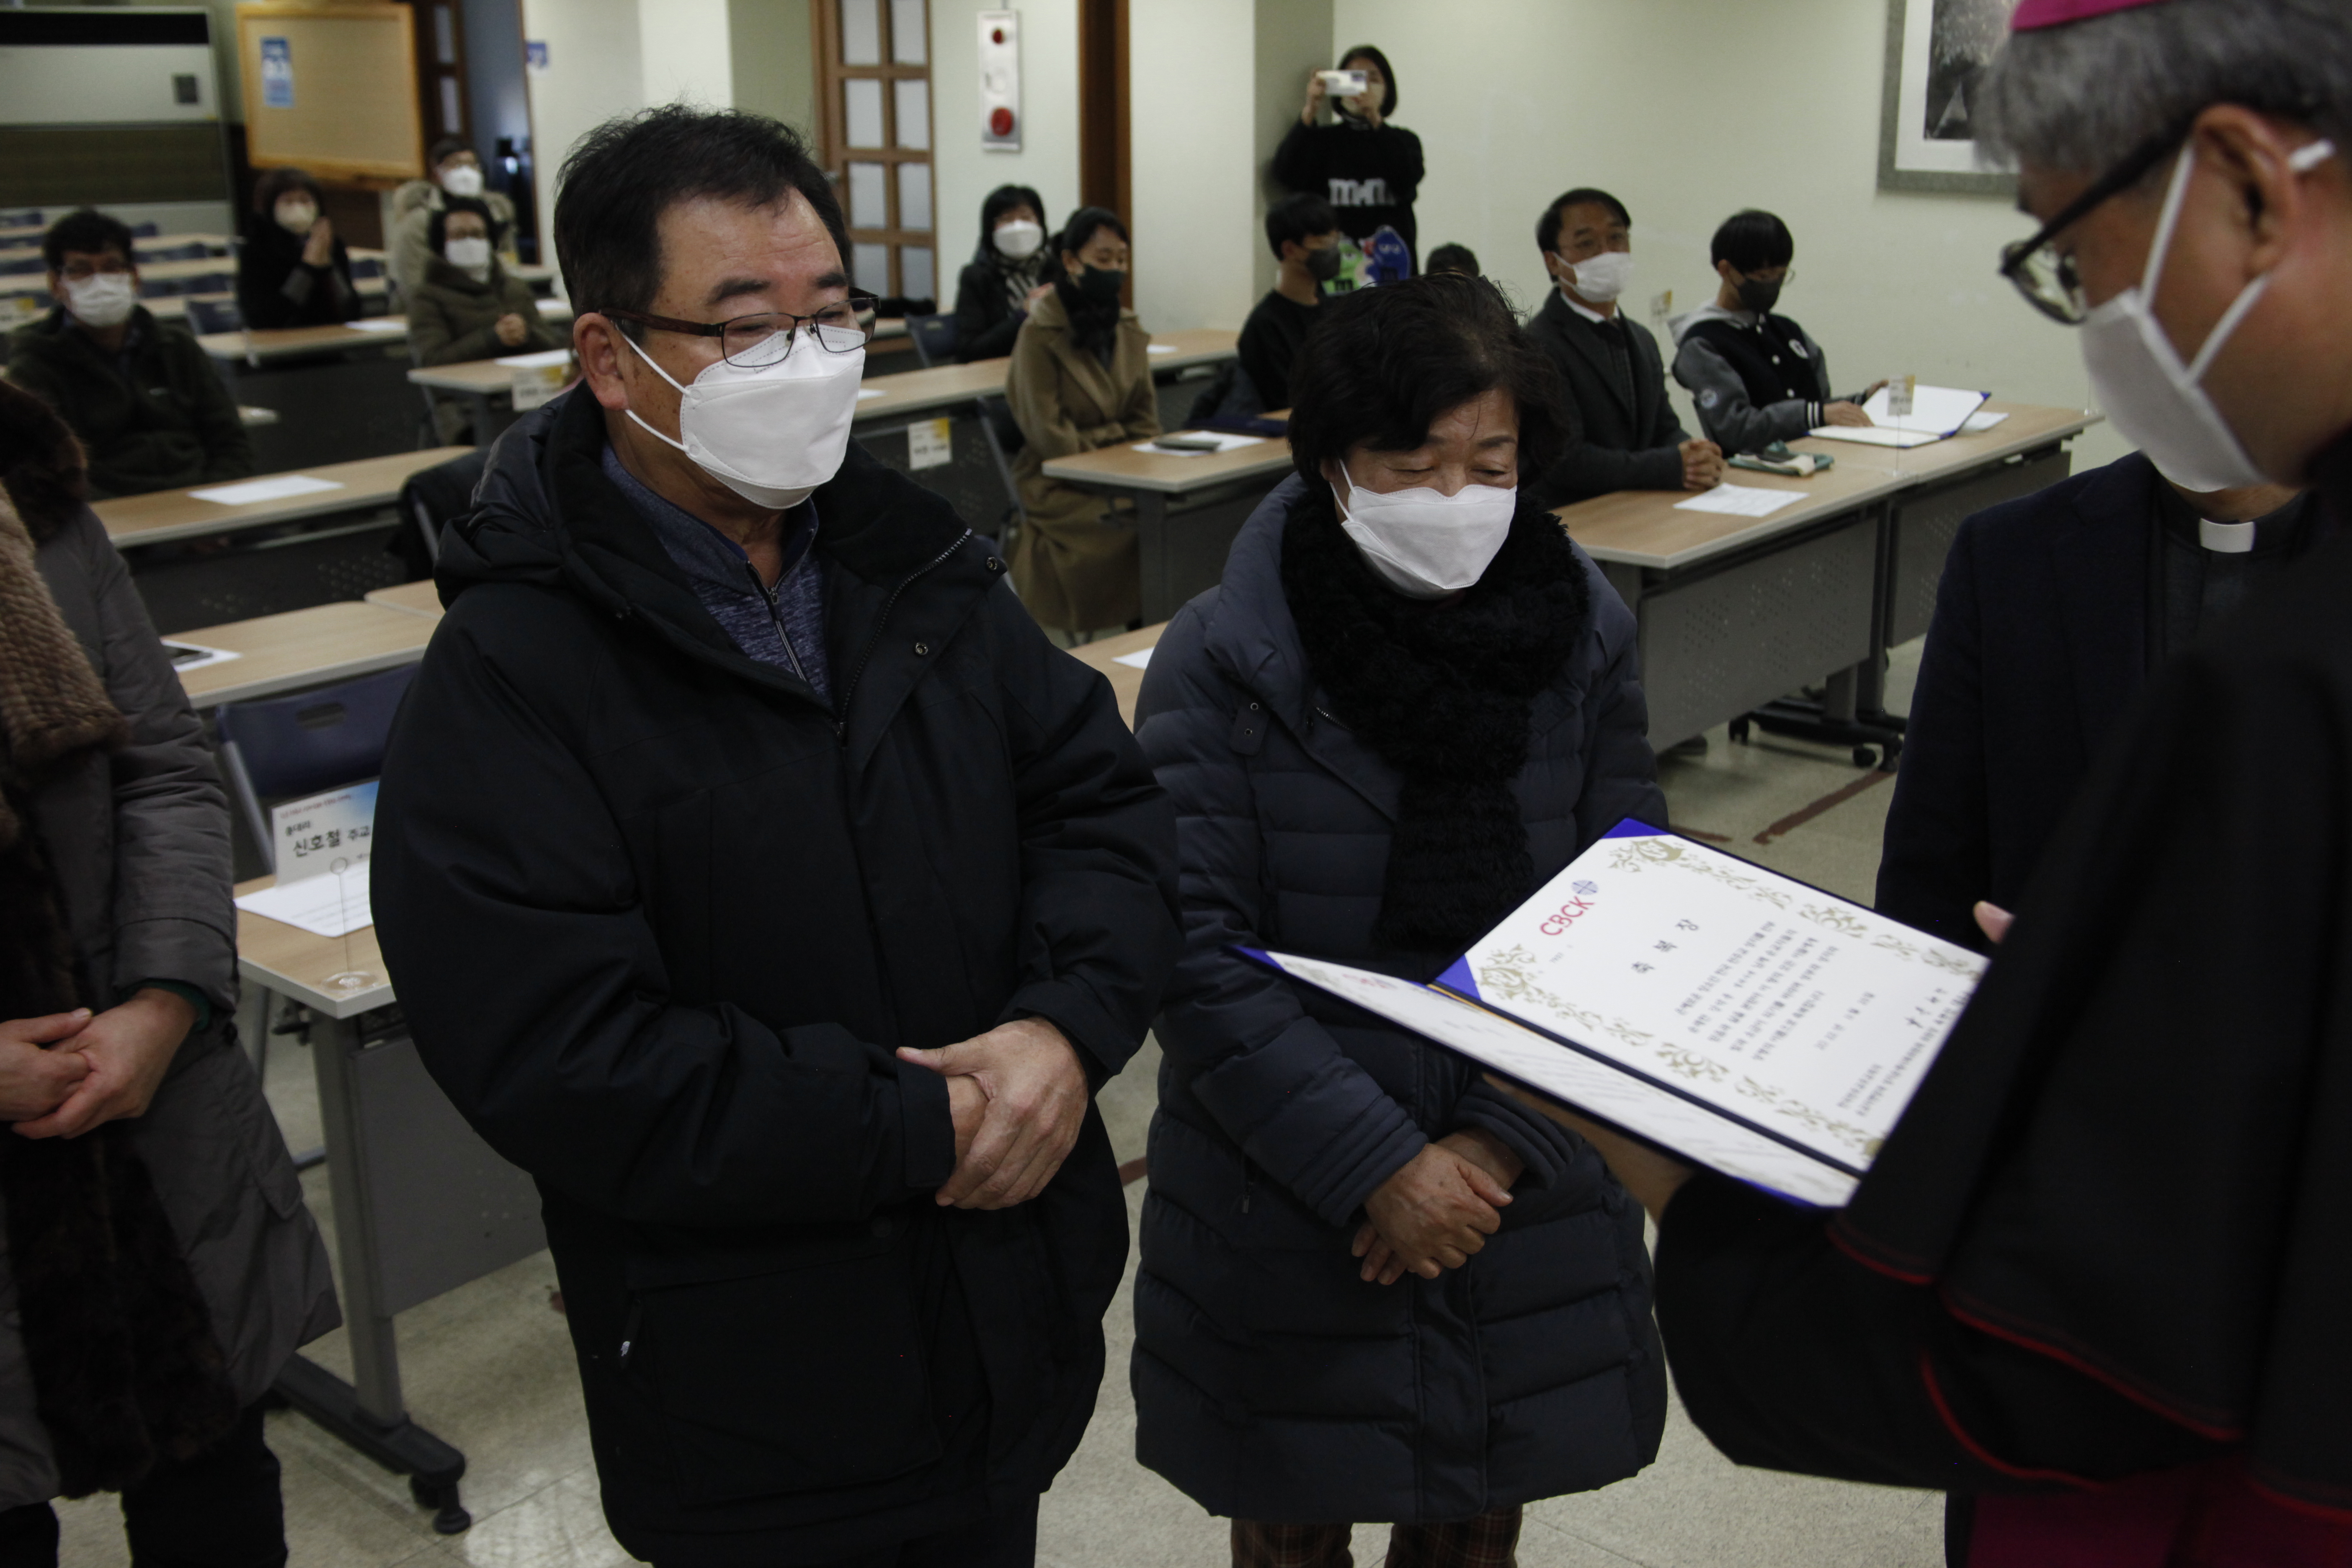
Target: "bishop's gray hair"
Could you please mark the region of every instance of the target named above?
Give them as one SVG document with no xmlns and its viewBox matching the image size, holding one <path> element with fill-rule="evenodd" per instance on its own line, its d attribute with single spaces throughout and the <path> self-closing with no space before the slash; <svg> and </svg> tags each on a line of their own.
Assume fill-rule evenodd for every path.
<svg viewBox="0 0 2352 1568">
<path fill-rule="evenodd" d="M 2163 0 L 2084 21 L 2011 36 L 1992 61 L 1969 106 L 1979 154 L 1996 161 L 2018 160 L 2072 174 L 2095 174 L 2123 160 L 2144 142 L 2215 103 L 2232 103 L 2307 124 L 2352 153 L 2352 7 L 2343 0 Z M 2165 177 L 2169 166 L 2159 163 L 2150 178 Z"/>
</svg>

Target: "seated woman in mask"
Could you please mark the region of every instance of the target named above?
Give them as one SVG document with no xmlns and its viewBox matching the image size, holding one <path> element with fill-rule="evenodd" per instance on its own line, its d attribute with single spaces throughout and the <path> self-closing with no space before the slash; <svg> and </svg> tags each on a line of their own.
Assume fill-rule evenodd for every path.
<svg viewBox="0 0 2352 1568">
<path fill-rule="evenodd" d="M 362 315 L 362 300 L 354 285 L 345 247 L 323 215 L 319 184 L 308 173 L 295 167 L 267 170 L 257 180 L 237 269 L 237 298 L 247 328 L 264 330 L 340 323 Z"/>
<path fill-rule="evenodd" d="M 992 192 L 983 201 L 981 244 L 960 275 L 955 307 L 957 361 L 964 363 L 1008 355 L 1030 310 L 1053 289 L 1047 268 L 1054 258 L 1046 245 L 1043 199 L 1033 188 L 1007 184 Z"/>
<path fill-rule="evenodd" d="M 416 363 L 427 366 L 550 350 L 563 346 L 569 337 L 543 321 L 529 286 L 505 272 L 493 246 L 494 219 L 487 203 L 452 195 L 426 216 L 431 260 L 409 299 L 410 346 Z M 441 404 L 436 411 L 443 439 L 456 439 L 466 424 L 465 410 L 454 404 Z"/>
<path fill-rule="evenodd" d="M 1266 499 L 1234 542 L 1220 587 L 1181 610 L 1153 653 L 1138 709 L 1139 741 L 1178 808 L 1186 948 L 1157 1031 L 1164 1054 L 1143 1221 L 1134 1368 L 1140 1459 L 1233 1525 L 1235 1563 L 1342 1563 L 1352 1522 L 1395 1521 L 1391 1563 L 1510 1562 L 1523 1503 L 1629 1477 L 1655 1456 L 1666 1399 L 1639 1210 L 1589 1147 L 1493 1089 L 1469 1064 L 1236 954 L 1232 944 L 1276 946 L 1424 980 L 1623 816 L 1663 822 L 1630 613 L 1591 561 L 1517 486 L 1554 459 L 1564 425 L 1552 374 L 1489 283 L 1434 274 L 1333 300 L 1293 374 L 1295 474 Z"/>
<path fill-rule="evenodd" d="M 1026 520 L 1011 565 L 1016 589 L 1034 616 L 1047 630 L 1076 640 L 1135 623 L 1140 612 L 1139 555 L 1134 531 L 1113 521 L 1111 503 L 1098 495 L 1049 479 L 1041 472 L 1044 462 L 1128 441 L 1147 439 L 1160 433 L 1145 330 L 1120 300 L 1130 254 L 1124 223 L 1108 209 L 1086 206 L 1074 215 L 1058 239 L 1053 292 L 1037 299 L 1015 342 L 1004 387 L 1010 411 L 1025 439 L 1013 470 Z"/>
</svg>

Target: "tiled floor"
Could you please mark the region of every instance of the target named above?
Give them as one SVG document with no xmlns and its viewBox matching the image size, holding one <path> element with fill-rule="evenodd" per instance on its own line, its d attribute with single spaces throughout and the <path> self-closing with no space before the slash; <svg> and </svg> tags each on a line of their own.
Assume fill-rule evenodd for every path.
<svg viewBox="0 0 2352 1568">
<path fill-rule="evenodd" d="M 289 1542 L 296 1568 L 424 1568 L 454 1562 L 516 1568 L 601 1568 L 631 1561 L 604 1528 L 568 1337 L 551 1305 L 552 1268 L 542 1253 L 417 1308 L 399 1319 L 403 1377 L 411 1413 L 468 1456 L 464 1498 L 477 1522 L 462 1536 L 436 1537 L 404 1484 L 290 1413 L 271 1416 L 269 1439 L 284 1463 Z M 1531 1508 L 1518 1558 L 1527 1568 L 1931 1568 L 1941 1563 L 1939 1497 L 1739 1469 L 1717 1455 L 1675 1408 L 1657 1462 L 1639 1477 L 1596 1493 L 1549 1500 Z M 1669 758 L 1661 767 L 1676 827 L 1720 839 L 1728 850 L 1867 903 L 1890 787 L 1857 772 L 1843 752 L 1759 736 L 1739 747 L 1717 730 L 1703 758 Z M 1124 1289 L 1108 1321 L 1111 1369 L 1085 1442 L 1044 1503 L 1039 1563 L 1052 1568 L 1207 1568 L 1226 1562 L 1224 1525 L 1133 1461 L 1133 1413 L 1124 1373 L 1132 1318 Z M 269 1066 L 268 1093 L 293 1147 L 318 1142 L 318 1116 L 307 1051 L 281 1045 Z M 1153 1096 L 1157 1049 L 1147 1050 L 1100 1099 L 1120 1158 L 1140 1154 Z M 64 1506 L 66 1568 L 113 1568 L 127 1562 L 111 1502 L 99 1499 Z M 1897 652 L 1889 703 L 1906 706 L 1916 646 Z M 1379 1563 L 1386 1531 L 1367 1526 L 1356 1532 L 1358 1561 Z M 325 1366 L 349 1370 L 340 1332 L 309 1350 Z M 313 1211 L 328 1219 L 324 1170 L 304 1179 Z M 1839 795 L 1843 797 L 1793 826 L 1789 820 Z M 1131 1215 L 1141 1203 L 1141 1184 L 1128 1190 Z"/>
</svg>

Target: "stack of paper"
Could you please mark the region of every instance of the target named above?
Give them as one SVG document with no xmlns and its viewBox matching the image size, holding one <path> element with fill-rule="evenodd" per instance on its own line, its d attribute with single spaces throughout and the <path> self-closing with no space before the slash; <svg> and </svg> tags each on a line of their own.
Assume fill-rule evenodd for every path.
<svg viewBox="0 0 2352 1568">
<path fill-rule="evenodd" d="M 236 901 L 238 908 L 326 937 L 339 937 L 372 924 L 369 859 L 360 858 L 347 871 L 310 876 L 238 897 Z"/>
<path fill-rule="evenodd" d="M 1215 454 L 1255 444 L 1262 444 L 1265 437 L 1234 433 L 1188 430 L 1177 433 L 1189 439 L 1216 442 Z M 1207 450 L 1170 450 L 1155 445 L 1153 440 L 1132 444 L 1131 450 L 1160 457 L 1192 458 L 1215 455 Z"/>
<path fill-rule="evenodd" d="M 1242 950 L 1299 980 L 1339 995 L 1545 1095 L 1680 1155 L 1804 1204 L 1843 1205 L 1866 1172 L 1958 1020 L 1986 963 L 1979 955 L 1723 853 L 1629 820 L 1585 852 L 1427 986 L 1310 957 Z"/>
<path fill-rule="evenodd" d="M 344 489 L 342 482 L 321 479 L 300 474 L 285 474 L 229 485 L 188 490 L 189 498 L 224 505 L 247 505 Z"/>
<path fill-rule="evenodd" d="M 1801 492 L 1737 485 L 1726 482 L 1675 505 L 1675 509 L 1759 518 L 1767 516 L 1784 506 L 1804 498 Z"/>
</svg>

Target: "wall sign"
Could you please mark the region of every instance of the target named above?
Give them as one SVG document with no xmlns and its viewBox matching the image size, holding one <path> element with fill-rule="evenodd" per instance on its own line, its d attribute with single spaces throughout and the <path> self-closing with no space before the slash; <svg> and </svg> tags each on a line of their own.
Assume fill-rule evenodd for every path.
<svg viewBox="0 0 2352 1568">
<path fill-rule="evenodd" d="M 1021 120 L 1018 13 L 1010 9 L 978 12 L 980 88 L 981 144 L 984 151 L 1018 153 L 1021 149 Z"/>
<path fill-rule="evenodd" d="M 289 39 L 283 37 L 263 37 L 259 41 L 263 103 L 268 109 L 291 109 L 294 104 L 294 87 Z"/>
</svg>

